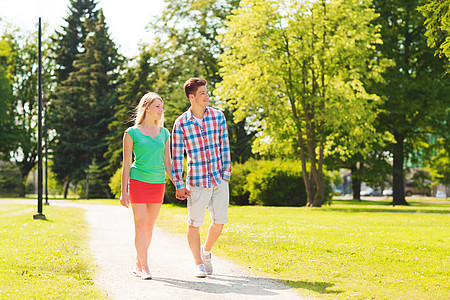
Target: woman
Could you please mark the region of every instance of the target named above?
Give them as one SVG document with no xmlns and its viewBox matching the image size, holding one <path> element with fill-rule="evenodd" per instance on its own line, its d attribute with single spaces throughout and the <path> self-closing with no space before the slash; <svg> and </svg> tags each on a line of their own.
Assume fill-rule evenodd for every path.
<svg viewBox="0 0 450 300">
<path fill-rule="evenodd" d="M 173 183 L 171 170 L 172 166 L 170 152 L 169 131 L 163 127 L 163 101 L 157 93 L 148 93 L 141 98 L 136 110 L 135 125 L 125 131 L 123 139 L 123 162 L 120 204 L 128 208 L 131 202 L 135 226 L 135 245 L 137 253 L 136 268 L 135 273 L 144 280 L 152 278 L 148 262 L 148 251 L 152 236 L 152 231 L 163 201 L 165 185 L 165 171 Z M 131 165 L 133 151 L 135 159 Z"/>
</svg>

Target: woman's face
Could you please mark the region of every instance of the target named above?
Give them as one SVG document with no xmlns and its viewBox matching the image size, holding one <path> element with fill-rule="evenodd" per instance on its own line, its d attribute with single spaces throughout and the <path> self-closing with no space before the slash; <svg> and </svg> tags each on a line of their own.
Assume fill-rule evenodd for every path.
<svg viewBox="0 0 450 300">
<path fill-rule="evenodd" d="M 160 99 L 156 99 L 149 105 L 148 105 L 146 109 L 149 116 L 153 118 L 158 120 L 162 118 L 163 112 L 164 112 L 163 103 Z"/>
</svg>

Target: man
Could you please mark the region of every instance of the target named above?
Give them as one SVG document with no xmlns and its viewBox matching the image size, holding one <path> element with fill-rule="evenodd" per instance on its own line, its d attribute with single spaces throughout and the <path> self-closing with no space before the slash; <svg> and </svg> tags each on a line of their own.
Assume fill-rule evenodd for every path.
<svg viewBox="0 0 450 300">
<path fill-rule="evenodd" d="M 231 173 L 231 157 L 226 120 L 223 113 L 208 106 L 209 98 L 205 79 L 199 78 L 190 78 L 184 85 L 185 96 L 191 101 L 191 107 L 175 120 L 172 136 L 173 167 L 172 172 L 176 188 L 176 196 L 180 199 L 187 199 L 188 217 L 188 222 L 187 234 L 188 242 L 196 264 L 195 276 L 201 278 L 211 275 L 213 271 L 211 260 L 211 249 L 221 234 L 223 226 L 228 220 L 227 213 L 229 201 L 229 190 L 228 183 Z M 209 229 L 205 244 L 201 246 L 199 227 L 203 225 L 206 208 L 208 208 L 212 222 Z M 185 151 L 187 156 L 187 167 L 186 186 L 183 180 L 183 160 Z"/>
</svg>

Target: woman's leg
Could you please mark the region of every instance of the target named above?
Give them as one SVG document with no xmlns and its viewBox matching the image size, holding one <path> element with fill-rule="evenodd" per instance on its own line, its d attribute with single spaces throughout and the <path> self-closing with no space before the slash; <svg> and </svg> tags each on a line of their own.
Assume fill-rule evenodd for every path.
<svg viewBox="0 0 450 300">
<path fill-rule="evenodd" d="M 134 219 L 135 227 L 135 245 L 137 253 L 137 267 L 140 267 L 141 271 L 149 271 L 148 262 L 148 252 L 146 228 L 147 220 L 147 204 L 143 203 L 132 203 L 132 207 Z"/>
<path fill-rule="evenodd" d="M 161 208 L 161 203 L 148 203 L 146 206 L 146 211 L 147 215 L 146 222 L 146 230 L 147 250 L 149 249 L 150 243 L 152 239 L 153 228 Z"/>
</svg>

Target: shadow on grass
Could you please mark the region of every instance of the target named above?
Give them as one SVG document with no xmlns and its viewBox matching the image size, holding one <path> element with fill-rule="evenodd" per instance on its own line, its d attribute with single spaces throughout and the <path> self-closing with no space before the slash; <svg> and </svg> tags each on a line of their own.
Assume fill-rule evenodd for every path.
<svg viewBox="0 0 450 300">
<path fill-rule="evenodd" d="M 338 290 L 331 290 L 334 286 L 334 284 L 325 282 L 313 282 L 301 281 L 283 280 L 279 280 L 279 282 L 285 285 L 287 285 L 293 288 L 304 289 L 310 290 L 320 294 L 340 294 L 344 291 Z"/>
<path fill-rule="evenodd" d="M 394 208 L 396 209 L 389 208 L 383 209 L 385 208 L 348 208 L 344 207 L 342 208 L 328 208 L 327 210 L 338 212 L 355 213 L 367 212 L 370 213 L 389 213 L 418 214 L 450 214 L 450 210 L 436 209 L 401 209 Z"/>
<path fill-rule="evenodd" d="M 391 200 L 379 200 L 375 201 L 365 200 L 358 201 L 352 200 L 334 200 L 331 205 L 323 205 L 321 209 L 339 212 L 359 213 L 361 212 L 384 213 L 400 213 L 423 214 L 450 214 L 450 204 L 441 203 L 426 203 L 422 202 L 408 201 L 409 206 L 391 206 Z"/>
</svg>

